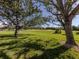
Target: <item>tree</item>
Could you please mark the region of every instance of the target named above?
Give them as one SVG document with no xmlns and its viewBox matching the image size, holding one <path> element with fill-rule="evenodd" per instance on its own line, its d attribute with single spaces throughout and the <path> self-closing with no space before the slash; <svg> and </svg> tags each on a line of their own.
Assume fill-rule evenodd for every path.
<svg viewBox="0 0 79 59">
<path fill-rule="evenodd" d="M 14 38 L 15 36 L 17 39 L 18 30 L 20 29 L 20 25 L 21 27 L 23 20 L 24 22 L 24 18 L 29 16 L 33 14 L 34 13 L 38 12 L 36 7 L 35 9 L 33 6 L 32 0 L 1 0 L 0 3 L 1 7 L 0 5 L 1 9 L 0 10 L 3 10 L 1 12 L 1 16 L 3 16 L 7 18 L 10 22 L 10 24 L 13 24 L 15 28 Z"/>
<path fill-rule="evenodd" d="M 74 37 L 72 31 L 72 21 L 75 16 L 78 12 L 79 8 L 79 3 L 76 2 L 79 0 L 40 0 L 40 2 L 44 3 L 47 9 L 52 15 L 53 17 L 54 15 L 64 28 L 66 35 L 66 41 L 65 46 L 71 47 L 76 46 L 77 46 L 76 41 L 75 43 Z M 55 20 L 56 20 L 56 19 L 55 18 Z"/>
</svg>

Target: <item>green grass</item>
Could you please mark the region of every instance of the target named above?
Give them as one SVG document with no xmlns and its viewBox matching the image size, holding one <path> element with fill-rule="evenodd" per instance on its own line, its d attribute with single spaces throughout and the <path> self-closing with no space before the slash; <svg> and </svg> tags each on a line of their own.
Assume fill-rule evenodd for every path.
<svg viewBox="0 0 79 59">
<path fill-rule="evenodd" d="M 17 39 L 16 40 L 13 36 L 14 32 L 13 31 L 9 31 L 5 30 L 7 31 L 0 31 L 0 59 L 79 59 L 79 52 L 75 51 L 73 48 L 67 49 L 63 48 L 65 47 L 61 45 L 60 44 L 61 41 L 65 41 L 65 34 L 63 30 L 61 34 L 54 34 L 54 30 L 23 30 L 19 31 L 19 34 Z M 74 30 L 74 35 L 76 42 L 79 42 L 79 34 L 78 36 Z"/>
</svg>

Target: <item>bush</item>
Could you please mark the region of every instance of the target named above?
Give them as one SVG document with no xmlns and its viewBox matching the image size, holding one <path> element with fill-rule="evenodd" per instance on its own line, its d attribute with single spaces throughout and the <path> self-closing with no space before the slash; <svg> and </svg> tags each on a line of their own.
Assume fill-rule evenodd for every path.
<svg viewBox="0 0 79 59">
<path fill-rule="evenodd" d="M 76 32 L 76 34 L 79 34 L 79 32 Z"/>
<path fill-rule="evenodd" d="M 54 33 L 57 34 L 61 34 L 61 30 L 60 29 L 56 29 Z"/>
</svg>

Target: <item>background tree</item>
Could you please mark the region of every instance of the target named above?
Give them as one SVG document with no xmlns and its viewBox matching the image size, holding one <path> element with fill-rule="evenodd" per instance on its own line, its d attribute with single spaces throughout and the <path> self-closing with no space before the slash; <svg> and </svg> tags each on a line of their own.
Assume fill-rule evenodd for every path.
<svg viewBox="0 0 79 59">
<path fill-rule="evenodd" d="M 0 12 L 1 12 L 1 16 L 6 17 L 6 20 L 7 18 L 10 22 L 9 21 L 10 25 L 13 24 L 15 28 L 15 32 L 14 35 L 17 39 L 18 30 L 21 28 L 19 27 L 23 25 L 22 22 L 24 21 L 24 17 L 25 18 L 37 12 L 38 12 L 36 7 L 33 6 L 33 4 L 32 0 L 11 0 L 13 1 L 9 0 L 1 0 L 0 3 L 0 10 L 3 10 L 1 11 Z"/>
</svg>

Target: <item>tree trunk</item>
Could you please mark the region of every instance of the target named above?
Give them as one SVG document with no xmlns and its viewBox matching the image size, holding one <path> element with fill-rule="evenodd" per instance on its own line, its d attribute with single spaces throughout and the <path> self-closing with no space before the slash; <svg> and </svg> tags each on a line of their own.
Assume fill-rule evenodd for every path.
<svg viewBox="0 0 79 59">
<path fill-rule="evenodd" d="M 66 35 L 66 41 L 65 45 L 72 47 L 73 46 L 77 45 L 74 39 L 73 33 L 72 30 L 71 22 L 66 22 L 64 27 Z"/>
<path fill-rule="evenodd" d="M 15 29 L 14 37 L 17 38 L 18 36 L 17 37 L 18 33 L 18 26 L 16 24 Z"/>
<path fill-rule="evenodd" d="M 14 37 L 17 38 L 18 36 L 18 28 L 19 30 L 18 26 L 19 28 L 18 24 L 19 26 L 18 17 L 16 14 L 16 19 L 15 30 Z"/>
</svg>

